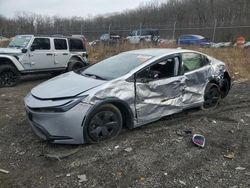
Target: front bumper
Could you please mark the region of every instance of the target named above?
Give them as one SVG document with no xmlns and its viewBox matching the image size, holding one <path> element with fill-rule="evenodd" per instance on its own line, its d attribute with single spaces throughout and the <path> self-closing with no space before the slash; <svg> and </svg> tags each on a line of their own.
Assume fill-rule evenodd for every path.
<svg viewBox="0 0 250 188">
<path fill-rule="evenodd" d="M 25 99 L 25 107 L 29 121 L 34 132 L 37 136 L 44 140 L 48 140 L 48 141 L 53 143 L 68 144 L 81 144 L 85 143 L 82 124 L 87 113 L 91 106 L 90 104 L 80 103 L 75 106 L 71 109 L 65 112 L 44 112 L 35 108 L 30 108 Z M 27 97 L 32 97 L 31 95 Z M 40 101 L 41 103 L 44 101 Z"/>
</svg>

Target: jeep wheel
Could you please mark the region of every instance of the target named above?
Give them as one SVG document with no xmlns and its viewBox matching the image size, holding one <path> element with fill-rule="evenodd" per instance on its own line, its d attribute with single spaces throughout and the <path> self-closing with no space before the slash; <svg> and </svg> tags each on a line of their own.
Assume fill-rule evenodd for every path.
<svg viewBox="0 0 250 188">
<path fill-rule="evenodd" d="M 84 63 L 80 61 L 73 61 L 71 62 L 70 62 L 68 67 L 68 71 L 75 71 L 76 70 L 84 67 Z"/>
<path fill-rule="evenodd" d="M 0 67 L 0 87 L 11 87 L 17 84 L 20 78 L 20 74 L 16 68 L 10 65 L 3 65 L 1 66 Z"/>
</svg>

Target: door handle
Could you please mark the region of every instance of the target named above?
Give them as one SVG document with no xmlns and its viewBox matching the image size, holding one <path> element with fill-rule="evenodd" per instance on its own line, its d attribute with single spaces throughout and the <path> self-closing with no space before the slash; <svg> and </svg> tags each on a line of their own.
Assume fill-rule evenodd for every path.
<svg viewBox="0 0 250 188">
<path fill-rule="evenodd" d="M 54 54 L 50 53 L 45 54 L 48 56 L 52 56 Z"/>
<path fill-rule="evenodd" d="M 63 55 L 68 55 L 68 53 L 63 53 Z"/>
</svg>

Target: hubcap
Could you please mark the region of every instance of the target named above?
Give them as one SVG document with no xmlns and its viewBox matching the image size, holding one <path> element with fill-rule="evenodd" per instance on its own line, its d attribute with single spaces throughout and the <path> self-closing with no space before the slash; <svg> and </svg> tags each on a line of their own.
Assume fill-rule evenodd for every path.
<svg viewBox="0 0 250 188">
<path fill-rule="evenodd" d="M 12 71 L 5 71 L 1 73 L 0 78 L 0 85 L 5 86 L 10 86 L 14 84 L 15 84 L 17 77 Z"/>
<path fill-rule="evenodd" d="M 207 108 L 214 107 L 218 104 L 220 97 L 220 90 L 219 92 L 218 88 L 214 87 L 212 88 L 208 91 L 204 97 L 205 98 L 204 107 Z"/>
<path fill-rule="evenodd" d="M 90 124 L 88 128 L 89 135 L 93 140 L 98 141 L 104 140 L 113 137 L 111 136 L 115 136 L 119 128 L 119 122 L 118 118 L 116 114 L 110 111 L 103 111 L 98 113 L 91 119 Z"/>
</svg>

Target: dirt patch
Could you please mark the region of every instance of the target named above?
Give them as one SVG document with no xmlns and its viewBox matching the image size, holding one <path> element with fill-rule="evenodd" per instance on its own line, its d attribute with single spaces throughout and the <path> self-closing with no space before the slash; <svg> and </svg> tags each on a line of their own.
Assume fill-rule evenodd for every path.
<svg viewBox="0 0 250 188">
<path fill-rule="evenodd" d="M 242 187 L 250 187 L 250 95 L 250 82 L 235 83 L 229 95 L 216 110 L 206 111 L 195 109 L 171 116 L 146 126 L 132 130 L 125 130 L 115 139 L 94 145 L 69 146 L 65 145 L 55 145 L 40 141 L 32 132 L 25 115 L 23 97 L 29 92 L 31 88 L 51 77 L 46 75 L 27 77 L 17 87 L 0 89 L 0 169 L 8 170 L 10 174 L 0 173 L 0 187 L 117 187 Z M 185 130 L 203 134 L 207 141 L 205 148 L 201 149 L 191 144 L 191 135 L 185 133 Z M 234 153 L 234 159 L 228 159 L 223 156 Z M 48 157 L 49 156 L 63 156 L 62 158 Z"/>
</svg>

